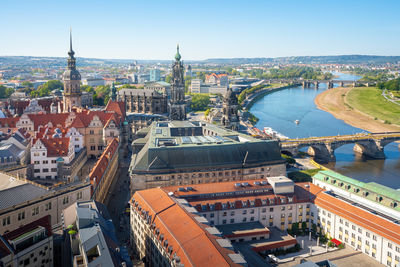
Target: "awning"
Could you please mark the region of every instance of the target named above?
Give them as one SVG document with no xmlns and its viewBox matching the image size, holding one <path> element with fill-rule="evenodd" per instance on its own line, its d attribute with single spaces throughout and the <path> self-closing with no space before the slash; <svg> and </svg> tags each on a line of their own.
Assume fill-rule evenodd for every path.
<svg viewBox="0 0 400 267">
<path fill-rule="evenodd" d="M 340 240 L 335 239 L 331 239 L 331 243 L 332 242 L 337 246 L 338 246 L 343 242 L 338 241 Z"/>
</svg>

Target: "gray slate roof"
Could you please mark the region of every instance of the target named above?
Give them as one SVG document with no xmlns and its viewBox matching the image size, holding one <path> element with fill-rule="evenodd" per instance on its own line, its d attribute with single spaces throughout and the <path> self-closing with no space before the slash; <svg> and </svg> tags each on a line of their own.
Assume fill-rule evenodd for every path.
<svg viewBox="0 0 400 267">
<path fill-rule="evenodd" d="M 49 194 L 49 191 L 40 187 L 27 183 L 25 184 L 21 185 L 0 191 L 0 210 L 6 209 L 11 207 L 25 202 L 29 200 L 32 200 L 44 195 Z"/>
</svg>

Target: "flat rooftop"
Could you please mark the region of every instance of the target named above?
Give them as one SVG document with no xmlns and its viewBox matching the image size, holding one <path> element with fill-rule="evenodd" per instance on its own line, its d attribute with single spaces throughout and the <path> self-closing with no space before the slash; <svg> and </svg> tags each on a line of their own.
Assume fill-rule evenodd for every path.
<svg viewBox="0 0 400 267">
<path fill-rule="evenodd" d="M 255 234 L 260 232 L 262 231 L 266 231 L 270 232 L 270 230 L 259 222 L 255 222 L 240 223 L 232 224 L 228 224 L 215 226 L 224 236 L 235 235 L 240 235 L 244 234 L 249 235 L 253 233 Z"/>
</svg>

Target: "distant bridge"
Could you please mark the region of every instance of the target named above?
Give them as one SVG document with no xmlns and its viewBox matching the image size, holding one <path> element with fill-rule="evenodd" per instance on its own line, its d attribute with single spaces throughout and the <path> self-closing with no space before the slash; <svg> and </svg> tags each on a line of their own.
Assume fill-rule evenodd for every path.
<svg viewBox="0 0 400 267">
<path fill-rule="evenodd" d="M 313 84 L 314 88 L 318 89 L 320 84 L 322 83 L 326 83 L 327 84 L 327 88 L 329 89 L 333 88 L 333 84 L 337 84 L 341 87 L 342 87 L 346 85 L 351 85 L 355 87 L 359 85 L 364 84 L 367 86 L 371 85 L 368 83 L 361 83 L 357 81 L 353 80 L 337 80 L 333 79 L 329 80 L 325 80 L 297 79 L 268 79 L 270 80 L 265 80 L 269 83 L 281 83 L 296 84 L 300 84 L 305 88 L 310 88 Z"/>
<path fill-rule="evenodd" d="M 320 137 L 314 137 L 298 139 L 291 139 L 281 140 L 280 143 L 282 153 L 290 154 L 294 156 L 298 154 L 299 150 L 304 147 L 309 147 L 307 152 L 317 160 L 324 162 L 335 161 L 334 151 L 341 146 L 348 144 L 354 144 L 354 151 L 370 157 L 372 158 L 381 159 L 385 158 L 384 147 L 390 143 L 397 141 L 400 141 L 400 132 L 386 132 L 384 133 L 370 133 L 366 134 L 362 133 L 358 133 L 354 135 L 344 135 Z"/>
</svg>

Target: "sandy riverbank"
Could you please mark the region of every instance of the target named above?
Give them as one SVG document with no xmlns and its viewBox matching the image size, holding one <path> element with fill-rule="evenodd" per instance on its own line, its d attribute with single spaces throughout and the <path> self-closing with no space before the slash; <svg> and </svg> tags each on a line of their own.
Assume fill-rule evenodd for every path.
<svg viewBox="0 0 400 267">
<path fill-rule="evenodd" d="M 338 119 L 342 120 L 348 124 L 353 126 L 359 128 L 372 132 L 399 131 L 400 131 L 400 127 L 399 126 L 384 124 L 382 121 L 376 120 L 370 116 L 357 110 L 353 109 L 345 103 L 347 93 L 353 88 L 349 87 L 343 87 L 341 88 L 336 88 L 327 90 L 320 94 L 315 98 L 315 103 L 319 109 L 323 110 L 332 114 Z"/>
</svg>

